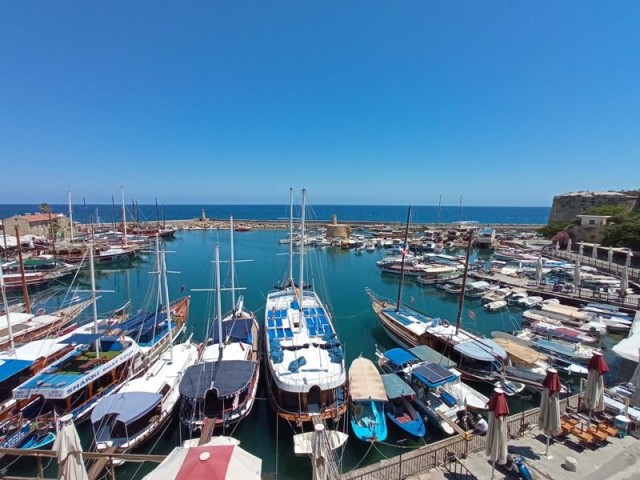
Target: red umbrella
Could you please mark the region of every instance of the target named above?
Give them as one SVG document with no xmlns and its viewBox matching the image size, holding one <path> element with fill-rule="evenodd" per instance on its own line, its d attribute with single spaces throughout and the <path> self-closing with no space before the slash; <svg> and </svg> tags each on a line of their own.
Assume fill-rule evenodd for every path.
<svg viewBox="0 0 640 480">
<path fill-rule="evenodd" d="M 165 480 L 169 478 L 179 480 L 193 480 L 198 479 L 221 480 L 228 479 L 259 480 L 261 471 L 261 460 L 242 449 L 238 445 L 238 441 L 228 437 L 215 437 L 210 443 L 200 446 L 175 448 L 159 466 L 145 477 L 145 480 Z"/>
<path fill-rule="evenodd" d="M 596 352 L 589 361 L 588 366 L 588 374 L 583 401 L 588 411 L 590 418 L 592 412 L 604 411 L 604 382 L 603 375 L 609 371 L 608 367 L 601 352 Z"/>
<path fill-rule="evenodd" d="M 493 480 L 496 461 L 502 465 L 506 462 L 507 452 L 507 425 L 506 418 L 509 414 L 509 410 L 506 397 L 502 389 L 496 388 L 489 401 L 487 407 L 489 412 L 486 453 L 493 460 L 492 473 Z"/>
</svg>

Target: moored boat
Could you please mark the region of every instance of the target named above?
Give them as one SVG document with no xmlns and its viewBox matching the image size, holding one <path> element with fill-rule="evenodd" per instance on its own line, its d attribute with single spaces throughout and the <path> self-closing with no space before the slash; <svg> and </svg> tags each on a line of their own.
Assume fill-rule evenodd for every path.
<svg viewBox="0 0 640 480">
<path fill-rule="evenodd" d="M 317 293 L 306 286 L 304 278 L 304 242 L 300 242 L 299 266 L 300 270 L 298 287 L 294 284 L 292 272 L 293 245 L 289 243 L 289 276 L 284 287 L 268 293 L 265 307 L 264 352 L 267 390 L 271 404 L 280 417 L 301 426 L 316 417 L 321 420 L 339 420 L 347 410 L 346 371 L 343 351 L 329 312 Z M 301 238 L 304 238 L 305 210 L 305 193 L 303 189 Z M 292 232 L 292 220 L 290 220 L 290 229 Z"/>
<path fill-rule="evenodd" d="M 350 411 L 351 411 L 350 422 L 353 432 L 357 438 L 363 441 L 384 441 L 387 436 L 387 427 L 384 413 L 387 397 L 382 379 L 374 363 L 364 357 L 358 357 L 352 363 L 348 371 L 349 381 Z"/>
<path fill-rule="evenodd" d="M 392 373 L 388 373 L 381 376 L 386 394 L 389 399 L 385 406 L 385 414 L 395 425 L 406 433 L 419 438 L 424 437 L 426 433 L 426 427 L 422 418 L 416 407 L 413 404 L 413 399 L 415 399 L 416 393 L 406 382 L 397 375 Z"/>
</svg>

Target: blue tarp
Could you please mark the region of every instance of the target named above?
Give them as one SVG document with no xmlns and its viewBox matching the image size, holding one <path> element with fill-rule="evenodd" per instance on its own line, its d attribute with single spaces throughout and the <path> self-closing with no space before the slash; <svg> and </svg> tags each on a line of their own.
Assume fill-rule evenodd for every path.
<svg viewBox="0 0 640 480">
<path fill-rule="evenodd" d="M 158 393 L 146 392 L 126 392 L 107 396 L 101 399 L 96 405 L 91 414 L 91 422 L 94 424 L 100 422 L 106 415 L 117 414 L 117 420 L 125 424 L 129 424 L 138 419 L 155 408 L 162 401 L 162 395 Z"/>
<path fill-rule="evenodd" d="M 29 368 L 35 362 L 31 361 L 14 359 L 9 359 L 5 360 L 0 360 L 0 383 L 8 379 L 14 375 L 24 370 Z"/>
</svg>

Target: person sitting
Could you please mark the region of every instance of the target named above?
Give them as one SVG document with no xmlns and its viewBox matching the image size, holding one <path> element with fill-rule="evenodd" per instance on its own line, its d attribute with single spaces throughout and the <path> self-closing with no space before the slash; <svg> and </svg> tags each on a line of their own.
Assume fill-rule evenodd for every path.
<svg viewBox="0 0 640 480">
<path fill-rule="evenodd" d="M 480 436 L 484 436 L 487 434 L 488 428 L 488 424 L 486 420 L 480 415 L 478 413 L 476 420 L 475 425 L 474 423 L 473 433 L 478 435 Z"/>
</svg>

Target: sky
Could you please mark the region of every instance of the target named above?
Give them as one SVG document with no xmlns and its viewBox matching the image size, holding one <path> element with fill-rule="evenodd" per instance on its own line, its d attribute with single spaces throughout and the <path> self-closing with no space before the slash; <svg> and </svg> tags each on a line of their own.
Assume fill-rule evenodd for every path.
<svg viewBox="0 0 640 480">
<path fill-rule="evenodd" d="M 180 2 L 155 0 L 29 1 L 0 1 L 0 203 L 65 203 L 68 192 L 91 203 L 110 203 L 124 185 L 127 197 L 141 203 L 188 204 L 275 204 L 286 198 L 289 187 L 306 188 L 316 204 L 457 205 L 462 197 L 465 205 L 550 206 L 554 195 L 581 190 L 640 189 L 640 1 L 609 2 L 584 0 L 497 1 L 357 0 L 218 0 Z"/>
</svg>

